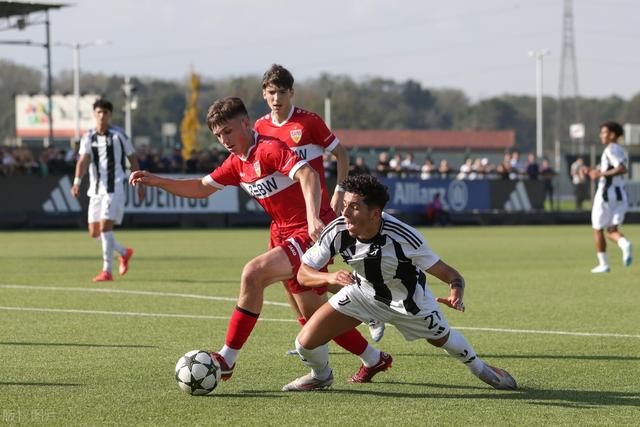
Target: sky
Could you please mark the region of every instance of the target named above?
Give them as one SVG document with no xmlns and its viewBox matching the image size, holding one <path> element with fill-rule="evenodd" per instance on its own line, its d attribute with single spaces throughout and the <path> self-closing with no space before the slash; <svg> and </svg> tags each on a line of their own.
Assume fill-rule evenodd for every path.
<svg viewBox="0 0 640 427">
<path fill-rule="evenodd" d="M 122 75 L 153 77 L 176 80 L 185 79 L 192 68 L 204 77 L 217 78 L 253 74 L 260 75 L 273 63 L 279 63 L 291 70 L 298 81 L 317 77 L 322 73 L 348 75 L 356 79 L 382 77 L 402 81 L 412 79 L 429 88 L 460 88 L 473 100 L 506 94 L 536 94 L 535 63 L 528 52 L 548 47 L 550 54 L 543 59 L 543 93 L 557 97 L 561 60 L 563 0 L 333 0 L 311 1 L 279 0 L 261 1 L 239 0 L 76 0 L 71 7 L 50 11 L 52 43 L 89 42 L 108 39 L 110 45 L 85 47 L 80 54 L 82 70 Z M 640 39 L 640 0 L 573 0 L 574 26 L 579 95 L 593 97 L 619 96 L 628 99 L 640 92 L 640 62 L 638 43 Z M 43 69 L 46 63 L 45 51 L 40 47 L 0 45 L 0 58 Z M 15 29 L 0 31 L 0 40 L 21 40 L 44 41 L 44 26 L 36 25 L 21 31 Z M 52 49 L 53 72 L 72 69 L 72 50 L 66 47 L 57 46 Z"/>
</svg>

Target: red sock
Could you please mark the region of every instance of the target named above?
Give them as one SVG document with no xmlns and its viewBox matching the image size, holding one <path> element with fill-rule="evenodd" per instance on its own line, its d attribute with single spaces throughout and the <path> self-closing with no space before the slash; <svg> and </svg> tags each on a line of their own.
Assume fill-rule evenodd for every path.
<svg viewBox="0 0 640 427">
<path fill-rule="evenodd" d="M 251 333 L 258 319 L 259 314 L 252 313 L 237 306 L 236 305 L 228 325 L 227 334 L 225 344 L 229 347 L 237 350 L 241 349 Z"/>
<path fill-rule="evenodd" d="M 304 326 L 305 325 L 307 321 L 305 317 L 299 316 L 301 317 L 297 317 L 297 321 L 299 322 L 301 326 Z"/>
<path fill-rule="evenodd" d="M 368 345 L 367 341 L 360 333 L 357 329 L 354 328 L 334 338 L 333 341 L 346 350 L 350 352 L 355 355 L 359 355 L 363 353 L 366 349 Z"/>
</svg>

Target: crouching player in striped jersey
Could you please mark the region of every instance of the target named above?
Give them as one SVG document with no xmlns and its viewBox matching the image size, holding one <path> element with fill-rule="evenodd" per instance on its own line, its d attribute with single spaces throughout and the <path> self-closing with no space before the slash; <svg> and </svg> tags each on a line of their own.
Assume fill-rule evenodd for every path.
<svg viewBox="0 0 640 427">
<path fill-rule="evenodd" d="M 306 286 L 313 287 L 334 284 L 343 285 L 342 289 L 314 313 L 297 337 L 295 343 L 302 360 L 312 371 L 284 386 L 282 391 L 306 391 L 327 388 L 332 384 L 333 376 L 325 344 L 335 336 L 373 318 L 395 325 L 407 341 L 423 338 L 436 347 L 441 347 L 450 355 L 466 365 L 471 372 L 481 380 L 497 389 L 513 390 L 517 388 L 516 381 L 504 370 L 490 366 L 480 359 L 464 336 L 450 327 L 437 302 L 463 312 L 464 279 L 456 270 L 445 263 L 432 251 L 417 231 L 382 211 L 389 198 L 387 188 L 370 175 L 349 176 L 343 183 L 345 191 L 343 215 L 329 224 L 322 233 L 318 241 L 304 254 L 298 274 L 298 281 Z M 424 271 L 450 285 L 450 295 L 446 298 L 434 298 L 427 284 Z M 321 272 L 320 268 L 338 253 L 354 271 Z"/>
</svg>

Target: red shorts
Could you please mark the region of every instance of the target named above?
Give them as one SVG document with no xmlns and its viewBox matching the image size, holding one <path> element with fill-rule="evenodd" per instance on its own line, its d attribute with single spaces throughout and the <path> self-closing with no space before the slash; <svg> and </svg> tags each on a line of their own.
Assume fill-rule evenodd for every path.
<svg viewBox="0 0 640 427">
<path fill-rule="evenodd" d="M 307 228 L 289 233 L 282 233 L 272 222 L 269 249 L 277 247 L 282 247 L 288 257 L 293 269 L 293 278 L 286 280 L 286 284 L 289 290 L 292 294 L 296 294 L 311 291 L 321 295 L 325 294 L 327 290 L 327 286 L 315 287 L 307 287 L 300 284 L 297 280 L 297 274 L 301 264 L 301 259 L 303 255 L 314 243 L 308 235 Z M 326 266 L 319 271 L 328 271 Z"/>
</svg>

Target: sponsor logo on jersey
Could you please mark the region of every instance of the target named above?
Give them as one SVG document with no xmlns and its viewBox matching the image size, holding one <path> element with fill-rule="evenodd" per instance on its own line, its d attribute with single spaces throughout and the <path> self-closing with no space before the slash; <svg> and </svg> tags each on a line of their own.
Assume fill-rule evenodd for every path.
<svg viewBox="0 0 640 427">
<path fill-rule="evenodd" d="M 300 129 L 295 129 L 290 131 L 290 136 L 293 141 L 297 144 L 300 142 L 302 135 L 302 130 Z"/>
<path fill-rule="evenodd" d="M 247 191 L 251 196 L 255 197 L 262 198 L 271 194 L 278 190 L 278 185 L 276 181 L 275 177 L 271 177 L 271 178 L 257 182 L 253 183 L 248 183 L 244 184 Z"/>
<path fill-rule="evenodd" d="M 304 160 L 307 160 L 307 150 L 304 148 L 300 148 L 296 147 L 296 148 L 292 150 L 301 158 Z"/>
<path fill-rule="evenodd" d="M 254 169 L 256 173 L 256 176 L 259 177 L 261 176 L 261 169 L 259 161 L 256 161 L 253 165 Z"/>
</svg>

